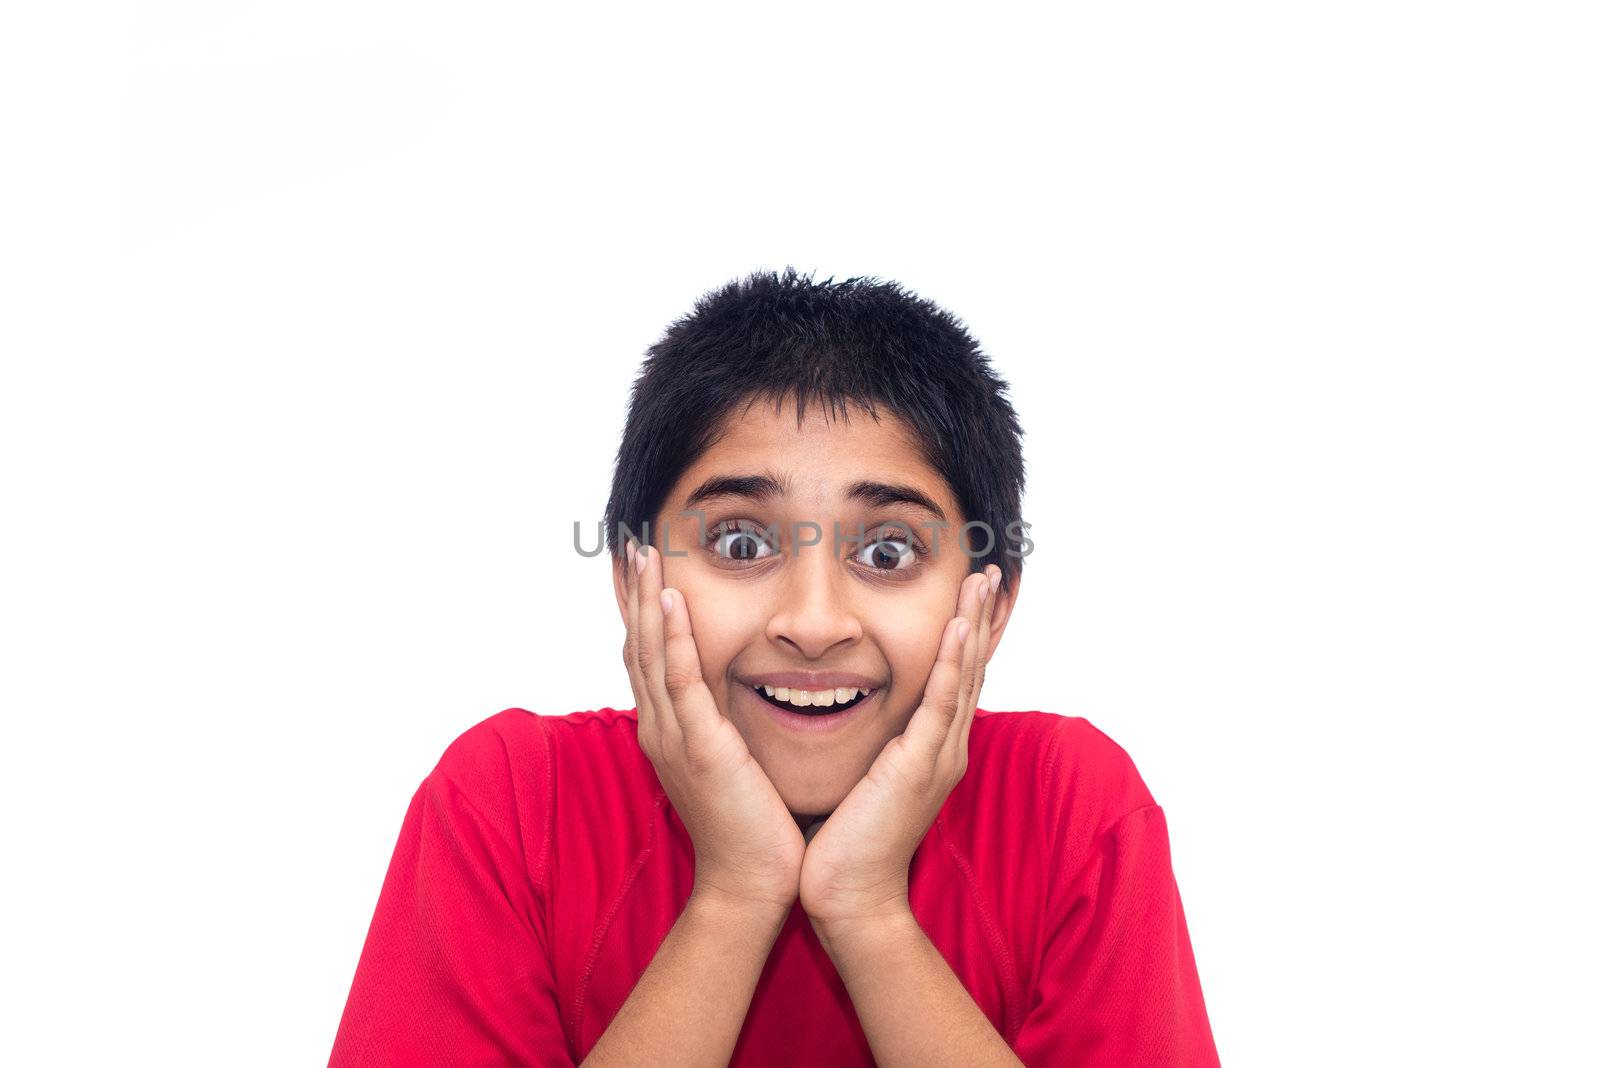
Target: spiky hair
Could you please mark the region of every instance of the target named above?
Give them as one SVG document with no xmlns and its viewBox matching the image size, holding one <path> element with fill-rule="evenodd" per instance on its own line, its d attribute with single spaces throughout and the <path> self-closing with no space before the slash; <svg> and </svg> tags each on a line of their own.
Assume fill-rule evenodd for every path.
<svg viewBox="0 0 1600 1068">
<path fill-rule="evenodd" d="M 1004 383 L 962 323 L 947 311 L 891 282 L 867 276 L 817 282 L 789 267 L 783 272 L 756 272 L 705 294 L 651 346 L 633 386 L 628 417 L 617 455 L 604 527 L 614 557 L 625 549 L 618 531 L 654 529 L 670 488 L 710 445 L 734 409 L 764 400 L 793 400 L 798 425 L 811 401 L 837 416 L 856 404 L 876 417 L 880 406 L 910 425 L 927 463 L 945 479 L 967 522 L 983 521 L 995 535 L 990 553 L 971 559 L 972 571 L 996 562 L 1008 588 L 1020 573 L 1023 539 L 1017 527 L 1025 481 L 1021 428 Z"/>
</svg>

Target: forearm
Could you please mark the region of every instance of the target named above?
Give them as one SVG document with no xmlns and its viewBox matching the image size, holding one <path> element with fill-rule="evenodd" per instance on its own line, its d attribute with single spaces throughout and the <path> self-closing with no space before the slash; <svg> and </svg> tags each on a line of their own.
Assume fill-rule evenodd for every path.
<svg viewBox="0 0 1600 1068">
<path fill-rule="evenodd" d="M 675 1068 L 706 1065 L 725 1066 L 730 1060 L 766 960 L 787 916 L 787 912 L 692 896 L 620 1010 L 583 1063 L 583 1068 L 648 1065 Z"/>
<path fill-rule="evenodd" d="M 903 1066 L 987 1066 L 1019 1068 L 1021 1064 L 915 920 L 909 910 L 900 917 L 847 926 L 816 927 L 819 938 L 843 980 L 877 1063 L 888 1068 Z"/>
</svg>

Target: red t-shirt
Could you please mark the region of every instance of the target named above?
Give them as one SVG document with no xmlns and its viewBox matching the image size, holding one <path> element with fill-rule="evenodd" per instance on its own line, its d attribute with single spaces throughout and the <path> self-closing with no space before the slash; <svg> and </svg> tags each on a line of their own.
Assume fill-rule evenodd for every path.
<svg viewBox="0 0 1600 1068">
<path fill-rule="evenodd" d="M 577 1065 L 598 1042 L 678 917 L 693 887 L 693 843 L 636 739 L 637 711 L 605 709 L 546 717 L 513 707 L 467 730 L 447 750 L 412 798 L 380 895 L 334 1044 L 330 1066 Z M 1026 1066 L 1202 1066 L 1217 1062 L 1169 853 L 1164 817 L 1125 752 L 1086 720 L 1036 711 L 977 711 L 970 730 L 968 767 L 913 857 L 908 877 L 912 913 L 994 1027 Z M 873 1065 L 869 1044 L 836 971 L 797 901 L 768 957 L 730 1063 L 735 1066 Z"/>
</svg>

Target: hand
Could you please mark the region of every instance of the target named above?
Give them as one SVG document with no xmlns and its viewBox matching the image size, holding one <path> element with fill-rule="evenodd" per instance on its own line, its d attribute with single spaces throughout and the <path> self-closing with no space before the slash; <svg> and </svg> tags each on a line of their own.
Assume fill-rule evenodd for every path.
<svg viewBox="0 0 1600 1068">
<path fill-rule="evenodd" d="M 805 841 L 796 821 L 737 730 L 722 714 L 704 681 L 686 603 L 679 590 L 662 590 L 661 556 L 647 545 L 636 551 L 631 539 L 627 547 L 628 627 L 624 656 L 639 711 L 638 740 L 692 839 L 695 850 L 694 897 L 787 910 L 797 898 Z"/>
<path fill-rule="evenodd" d="M 967 578 L 958 595 L 957 612 L 947 625 L 920 704 L 902 735 L 888 741 L 867 773 L 824 822 L 804 852 L 799 899 L 818 933 L 860 922 L 880 922 L 909 915 L 909 868 L 911 859 L 952 789 L 966 773 L 969 734 L 989 649 L 991 618 L 1001 569 L 993 565 Z"/>
</svg>

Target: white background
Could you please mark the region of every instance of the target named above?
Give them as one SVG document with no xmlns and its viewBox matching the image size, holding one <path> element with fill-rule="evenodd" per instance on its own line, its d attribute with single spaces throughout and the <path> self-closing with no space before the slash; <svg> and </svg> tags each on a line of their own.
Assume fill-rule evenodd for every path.
<svg viewBox="0 0 1600 1068">
<path fill-rule="evenodd" d="M 323 1064 L 409 796 L 456 734 L 510 705 L 551 713 L 631 704 L 606 566 L 572 552 L 572 522 L 600 517 L 630 382 L 644 349 L 705 290 L 758 267 L 890 277 L 962 316 L 1012 385 L 1025 428 L 1036 551 L 982 704 L 1087 716 L 1129 749 L 1170 818 L 1175 862 L 1219 1050 L 1228 1066 L 1594 1063 L 1598 620 L 1596 39 L 1586 4 L 1085 4 L 1064 12 L 1001 6 L 316 3 L 14 5 L 0 34 L 4 142 L 0 400 L 5 858 L 0 1059 L 10 1064 Z"/>
</svg>

